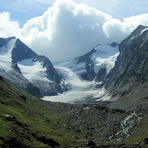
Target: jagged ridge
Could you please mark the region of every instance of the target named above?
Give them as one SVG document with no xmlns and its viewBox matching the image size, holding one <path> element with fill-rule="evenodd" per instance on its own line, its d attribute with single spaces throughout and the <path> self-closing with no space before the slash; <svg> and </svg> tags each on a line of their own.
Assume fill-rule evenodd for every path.
<svg viewBox="0 0 148 148">
<path fill-rule="evenodd" d="M 56 71 L 51 62 L 47 57 L 38 55 L 22 42 L 14 37 L 13 37 L 5 39 L 3 38 L 0 39 L 1 46 L 0 44 L 0 49 L 3 54 L 3 58 L 8 57 L 8 61 L 3 60 L 2 62 L 7 62 L 8 67 L 2 66 L 1 67 L 0 73 L 11 83 L 18 87 L 18 88 L 26 91 L 33 95 L 39 96 L 50 95 L 56 95 L 57 93 L 61 93 L 66 90 L 66 86 L 60 84 L 62 80 L 62 78 L 60 74 Z M 45 79 L 43 82 L 42 78 L 42 76 L 44 80 Z M 31 76 L 30 78 L 31 74 L 32 72 L 32 78 Z M 36 71 L 34 73 L 33 69 L 34 70 Z M 0 64 L 3 65 L 3 63 Z M 30 77 L 29 75 L 30 72 Z"/>
</svg>

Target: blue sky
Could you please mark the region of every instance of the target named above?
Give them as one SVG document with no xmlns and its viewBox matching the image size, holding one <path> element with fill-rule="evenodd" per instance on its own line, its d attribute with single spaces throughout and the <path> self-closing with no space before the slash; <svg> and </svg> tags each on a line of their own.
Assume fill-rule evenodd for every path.
<svg viewBox="0 0 148 148">
<path fill-rule="evenodd" d="M 102 0 L 49 0 L 0 0 L 0 36 L 3 37 L 15 36 L 19 38 L 36 52 L 39 54 L 45 55 L 53 61 L 57 61 L 69 59 L 82 55 L 90 51 L 94 47 L 98 44 L 107 44 L 115 41 L 119 43 L 133 31 L 138 25 L 142 24 L 148 26 L 148 0 Z"/>
<path fill-rule="evenodd" d="M 148 13 L 148 1 L 146 0 L 103 0 L 73 0 L 74 2 L 79 3 L 83 3 L 95 8 L 99 10 L 109 14 L 116 18 L 120 19 L 122 20 L 123 18 L 127 17 L 144 13 Z M 21 27 L 30 19 L 43 14 L 48 8 L 52 6 L 55 1 L 56 0 L 1 0 L 0 3 L 0 12 L 4 12 L 2 11 L 9 12 L 11 15 L 11 19 L 17 21 L 18 21 Z"/>
<path fill-rule="evenodd" d="M 51 5 L 46 3 L 39 2 L 34 0 L 33 1 L 31 0 L 30 1 L 26 0 L 1 0 L 0 3 L 0 12 L 9 12 L 12 20 L 14 20 L 18 22 L 19 22 L 20 26 L 22 27 L 28 20 L 37 16 L 39 16 L 43 14 Z"/>
</svg>

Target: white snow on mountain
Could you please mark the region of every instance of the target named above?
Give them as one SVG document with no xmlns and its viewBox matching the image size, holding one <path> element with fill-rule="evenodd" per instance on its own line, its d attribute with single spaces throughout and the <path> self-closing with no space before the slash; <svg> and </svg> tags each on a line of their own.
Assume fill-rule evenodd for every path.
<svg viewBox="0 0 148 148">
<path fill-rule="evenodd" d="M 11 52 L 15 44 L 16 40 L 17 39 L 11 39 L 6 45 L 6 46 L 1 47 L 0 50 L 0 69 L 2 69 L 6 71 L 11 70 Z"/>
<path fill-rule="evenodd" d="M 62 94 L 60 94 L 57 96 L 45 96 L 43 99 L 43 100 L 55 102 L 74 103 L 85 102 L 97 97 L 98 98 L 102 96 L 105 92 L 105 90 L 104 88 L 99 90 L 95 88 L 96 83 L 93 79 L 93 81 L 87 81 L 83 79 L 82 79 L 80 75 L 86 71 L 84 62 L 80 63 L 77 63 L 77 59 L 78 61 L 77 57 L 76 59 L 62 62 L 54 63 L 55 68 L 64 76 L 64 81 L 66 85 L 67 83 L 70 89 L 70 90 Z M 97 45 L 94 49 L 97 51 L 91 55 L 90 56 L 91 59 L 94 64 L 94 71 L 97 73 L 103 66 L 107 68 L 107 72 L 109 72 L 114 66 L 117 56 L 119 55 L 118 46 L 114 47 L 112 47 L 109 45 Z"/>
<path fill-rule="evenodd" d="M 140 34 L 141 36 L 146 30 L 147 32 L 148 28 L 146 28 L 142 30 Z"/>
<path fill-rule="evenodd" d="M 39 80 L 47 82 L 51 82 L 50 80 L 46 78 L 46 70 L 48 69 L 44 68 L 43 68 L 42 64 L 39 62 L 34 62 L 33 59 L 25 59 L 20 62 L 18 62 L 18 67 L 19 67 L 21 72 L 23 76 L 29 80 L 31 82 L 37 80 L 37 81 Z M 14 39 L 14 38 L 12 39 L 4 46 L 0 48 L 0 69 L 5 71 L 9 71 L 12 70 L 11 65 L 12 65 L 11 61 L 12 63 L 11 53 L 15 45 L 15 43 L 17 39 L 16 38 Z"/>
<path fill-rule="evenodd" d="M 94 66 L 94 70 L 97 74 L 99 72 L 100 68 L 105 68 L 106 66 L 107 72 L 108 74 L 109 72 L 114 66 L 116 59 L 119 54 L 118 50 L 118 46 L 114 47 L 112 47 L 109 45 L 98 45 L 94 48 L 96 51 L 91 57 L 92 62 L 93 60 Z"/>
<path fill-rule="evenodd" d="M 81 75 L 87 72 L 86 67 L 88 63 L 84 60 L 77 61 L 82 57 L 76 58 L 72 60 L 61 62 L 54 63 L 54 66 L 56 69 L 63 77 L 61 84 L 66 84 L 68 87 L 68 91 L 63 93 L 56 96 L 45 96 L 42 100 L 57 102 L 74 103 L 85 102 L 89 101 L 94 98 L 98 98 L 104 94 L 105 90 L 103 89 L 99 90 L 95 87 L 98 82 L 95 81 L 95 79 L 92 81 L 88 81 L 84 79 L 83 79 Z M 45 85 L 41 88 L 46 89 L 48 89 L 50 83 L 51 84 L 52 84 L 52 80 L 51 82 L 47 77 L 46 71 L 47 71 L 46 67 L 43 67 L 42 63 L 33 59 L 25 59 L 17 63 L 20 70 L 23 76 L 35 85 L 40 87 L 41 85 Z M 94 71 L 97 74 L 101 68 L 106 68 L 107 70 L 107 74 L 113 68 L 117 57 L 119 53 L 118 51 L 118 47 L 112 47 L 109 45 L 98 45 L 94 48 L 94 52 L 85 56 L 89 56 L 89 59 L 92 63 Z M 12 62 L 11 53 L 12 50 L 15 45 L 16 39 L 13 38 L 8 42 L 6 46 L 0 48 L 0 69 L 4 71 L 11 71 Z M 84 62 L 79 62 L 82 61 Z"/>
<path fill-rule="evenodd" d="M 44 68 L 43 67 L 41 63 L 37 61 L 38 62 L 34 62 L 33 59 L 24 59 L 26 60 L 22 60 L 21 62 L 18 62 L 18 67 L 20 68 L 22 75 L 26 78 L 31 82 L 35 81 L 36 80 L 38 81 L 39 80 L 47 82 L 52 82 L 45 76 L 47 76 L 46 71 L 48 69 Z"/>
</svg>

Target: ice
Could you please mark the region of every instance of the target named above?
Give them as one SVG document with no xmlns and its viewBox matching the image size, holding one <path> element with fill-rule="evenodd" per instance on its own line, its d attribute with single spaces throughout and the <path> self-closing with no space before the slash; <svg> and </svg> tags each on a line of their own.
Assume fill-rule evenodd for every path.
<svg viewBox="0 0 148 148">
<path fill-rule="evenodd" d="M 86 72 L 85 66 L 85 62 L 77 63 L 77 59 L 73 59 L 75 60 L 71 60 L 62 62 L 54 63 L 54 67 L 64 76 L 64 81 L 63 79 L 62 83 L 65 82 L 69 87 L 69 91 L 66 92 L 62 94 L 60 94 L 56 96 L 46 96 L 43 98 L 42 99 L 46 101 L 58 102 L 71 103 L 75 103 L 91 101 L 92 99 L 95 100 L 99 101 L 101 100 L 97 98 L 101 98 L 105 93 L 105 89 L 104 88 L 100 89 L 96 89 L 95 87 L 96 83 L 95 81 L 87 81 L 81 78 L 81 74 Z M 110 45 L 99 45 L 94 48 L 97 51 L 91 55 L 90 56 L 94 66 L 94 70 L 96 73 L 98 72 L 100 68 L 106 68 L 108 73 L 112 68 L 113 68 L 117 57 L 119 55 L 118 46 L 114 47 L 111 47 Z M 110 100 L 109 99 L 110 97 L 109 96 L 107 97 L 102 99 L 102 101 Z"/>
<path fill-rule="evenodd" d="M 24 59 L 26 60 L 22 60 L 21 62 L 18 62 L 18 66 L 20 69 L 24 77 L 28 79 L 29 81 L 38 80 L 44 81 L 51 82 L 46 76 L 47 76 L 46 71 L 48 69 L 44 68 L 43 67 L 41 63 L 37 61 L 38 62 L 34 62 L 33 59 Z"/>
<path fill-rule="evenodd" d="M 43 98 L 41 98 L 45 101 L 59 102 L 70 103 L 72 104 L 82 102 L 87 102 L 87 100 L 90 101 L 94 94 L 98 93 L 98 90 L 93 90 L 93 89 L 91 90 L 84 90 L 86 91 L 82 90 L 84 91 L 78 90 L 80 91 L 76 90 L 78 91 L 74 90 L 72 90 L 56 96 L 46 96 Z"/>
<path fill-rule="evenodd" d="M 59 69 L 57 68 L 62 67 L 64 67 L 70 70 L 76 74 L 76 75 L 81 76 L 79 75 L 86 72 L 85 67 L 85 63 L 81 63 L 77 64 L 76 65 L 77 61 L 75 58 L 74 60 L 70 60 L 58 63 L 54 63 L 55 68 Z"/>
<path fill-rule="evenodd" d="M 64 77 L 64 81 L 69 87 L 70 85 L 69 91 L 63 93 L 56 96 L 46 96 L 43 98 L 42 99 L 46 101 L 59 102 L 70 103 L 74 103 L 78 101 L 85 101 L 87 97 L 88 98 L 90 98 L 94 95 L 92 94 L 97 91 L 94 87 L 94 82 L 92 81 L 87 81 L 83 80 L 78 76 L 79 70 L 85 69 L 84 68 L 84 64 L 77 65 L 75 65 L 75 61 L 65 61 L 67 62 L 60 63 L 56 63 L 55 67 Z"/>
<path fill-rule="evenodd" d="M 97 50 L 92 56 L 91 58 L 94 63 L 94 69 L 95 73 L 98 73 L 100 69 L 101 68 L 105 68 L 107 69 L 107 73 L 114 67 L 117 56 L 119 55 L 118 46 L 114 47 L 112 47 L 109 45 L 97 45 L 99 46 L 95 47 L 95 50 Z"/>
</svg>

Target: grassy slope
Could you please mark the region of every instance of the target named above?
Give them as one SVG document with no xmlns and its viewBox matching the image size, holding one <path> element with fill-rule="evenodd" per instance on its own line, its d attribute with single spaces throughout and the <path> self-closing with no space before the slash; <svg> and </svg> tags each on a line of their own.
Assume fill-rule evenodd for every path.
<svg viewBox="0 0 148 148">
<path fill-rule="evenodd" d="M 42 101 L 41 101 L 37 98 L 21 92 L 15 88 L 4 82 L 0 81 L 0 145 L 12 147 L 15 145 L 15 147 L 51 147 L 57 147 L 59 144 L 61 148 L 62 147 L 65 146 L 70 147 L 71 143 L 73 143 L 77 141 L 73 139 L 72 139 L 70 135 L 64 130 L 64 121 L 63 121 L 56 116 L 51 113 L 50 111 L 45 109 L 42 105 Z"/>
<path fill-rule="evenodd" d="M 48 101 L 47 103 L 43 102 L 38 98 L 34 97 L 22 92 L 6 83 L 0 80 L 0 147 L 7 148 L 7 147 L 24 148 L 30 147 L 37 148 L 60 147 L 60 148 L 65 147 L 71 148 L 76 144 L 79 148 L 82 143 L 84 148 L 88 142 L 83 137 L 74 131 L 69 132 L 64 125 L 68 122 L 66 118 L 62 118 L 55 113 L 50 110 L 48 106 L 52 106 Z M 140 146 L 144 148 L 148 146 L 143 140 L 148 137 L 148 120 L 147 115 L 142 122 L 134 128 L 132 132 L 130 137 L 122 142 L 114 143 L 107 142 L 98 144 L 98 147 L 138 147 Z M 47 106 L 45 108 L 45 103 Z M 73 138 L 78 137 L 80 138 Z"/>
</svg>

